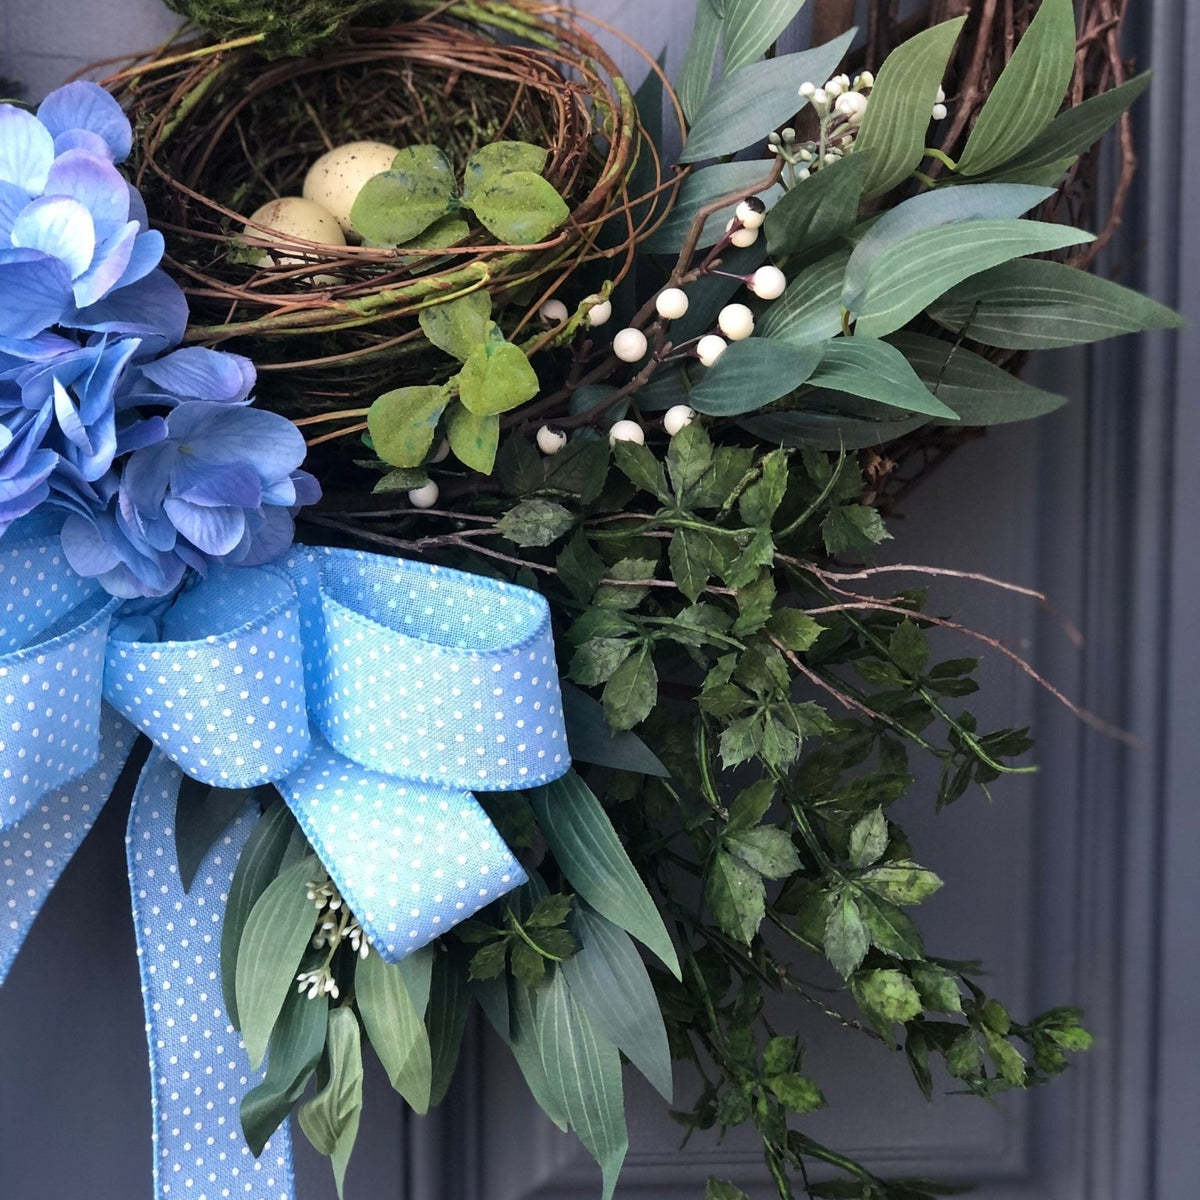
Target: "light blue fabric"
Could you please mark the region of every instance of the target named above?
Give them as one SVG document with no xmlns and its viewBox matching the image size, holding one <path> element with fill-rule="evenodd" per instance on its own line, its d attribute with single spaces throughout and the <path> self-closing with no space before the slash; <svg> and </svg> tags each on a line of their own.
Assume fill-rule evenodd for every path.
<svg viewBox="0 0 1200 1200">
<path fill-rule="evenodd" d="M 377 952 L 394 962 L 526 880 L 523 871 L 471 793 L 537 787 L 570 768 L 547 604 L 535 593 L 481 577 L 347 550 L 298 546 L 269 567 L 216 569 L 192 580 L 161 618 L 160 637 L 132 640 L 148 621 L 127 619 L 101 589 L 71 572 L 54 537 L 8 538 L 0 551 L 0 982 L 50 888 L 93 821 L 140 731 L 156 744 L 134 795 L 127 842 L 153 1081 L 157 1198 L 289 1200 L 293 1193 L 286 1127 L 255 1161 L 242 1140 L 237 1105 L 256 1080 L 223 1007 L 220 985 L 220 925 L 236 859 L 257 815 L 252 804 L 238 816 L 204 860 L 189 895 L 180 884 L 174 845 L 175 806 L 183 773 L 221 788 L 276 784 Z"/>
</svg>

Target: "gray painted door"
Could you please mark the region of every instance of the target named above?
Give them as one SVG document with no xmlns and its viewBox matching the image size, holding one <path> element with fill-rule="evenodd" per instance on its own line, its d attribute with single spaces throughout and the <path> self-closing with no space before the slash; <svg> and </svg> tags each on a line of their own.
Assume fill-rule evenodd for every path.
<svg viewBox="0 0 1200 1200">
<path fill-rule="evenodd" d="M 993 1107 L 950 1095 L 925 1106 L 898 1060 L 802 1010 L 779 1014 L 808 1037 L 811 1066 L 832 1100 L 811 1131 L 887 1170 L 980 1183 L 980 1200 L 1182 1200 L 1200 1193 L 1200 1148 L 1193 1129 L 1200 1102 L 1200 1038 L 1190 1002 L 1200 988 L 1199 882 L 1200 836 L 1194 781 L 1200 774 L 1200 672 L 1196 671 L 1200 546 L 1192 535 L 1192 462 L 1200 453 L 1200 412 L 1184 402 L 1185 383 L 1200 371 L 1200 347 L 1189 336 L 1124 342 L 1043 362 L 1041 383 L 1073 393 L 1073 406 L 1040 424 L 1004 429 L 963 450 L 909 503 L 896 550 L 905 560 L 979 571 L 1048 590 L 1089 635 L 1082 653 L 1033 608 L 973 585 L 938 589 L 940 605 L 1020 650 L 1074 698 L 1143 735 L 1153 749 L 1135 753 L 1086 731 L 1006 665 L 990 667 L 991 716 L 1021 723 L 1034 714 L 1043 773 L 998 787 L 994 806 L 968 799 L 935 820 L 928 797 L 913 797 L 908 818 L 922 855 L 948 882 L 925 912 L 930 944 L 945 955 L 986 957 L 999 991 L 1024 1011 L 1056 1003 L 1085 1003 L 1098 1048 L 1058 1086 Z M 0 999 L 0 1196 L 5 1200 L 145 1199 L 150 1196 L 149 1108 L 141 1014 L 124 876 L 120 803 L 111 805 L 50 900 Z M 559 1200 L 598 1193 L 598 1175 L 577 1146 L 541 1118 L 496 1044 L 473 1030 L 461 1083 L 442 1112 L 424 1121 L 407 1120 L 379 1077 L 371 1078 L 362 1140 L 373 1148 L 351 1166 L 347 1194 L 355 1200 Z M 1138 55 L 1154 63 L 1159 81 L 1141 120 L 1146 165 L 1128 237 L 1140 283 L 1197 316 L 1200 297 L 1182 267 L 1200 261 L 1200 234 L 1183 218 L 1200 200 L 1200 176 L 1182 152 L 1194 142 L 1200 99 L 1184 88 L 1183 63 L 1200 49 L 1197 7 L 1156 0 L 1134 13 Z M 84 63 L 162 40 L 178 20 L 153 0 L 0 0 L 0 72 L 24 79 L 31 95 L 46 91 Z M 632 1149 L 620 1196 L 662 1200 L 697 1196 L 703 1176 L 716 1170 L 763 1198 L 772 1193 L 750 1138 L 678 1146 L 678 1132 L 631 1080 Z M 581 5 L 677 60 L 691 23 L 694 0 L 593 0 Z M 301 1148 L 305 1200 L 329 1200 L 327 1171 Z M 636 57 L 617 47 L 622 65 L 636 75 Z"/>
</svg>

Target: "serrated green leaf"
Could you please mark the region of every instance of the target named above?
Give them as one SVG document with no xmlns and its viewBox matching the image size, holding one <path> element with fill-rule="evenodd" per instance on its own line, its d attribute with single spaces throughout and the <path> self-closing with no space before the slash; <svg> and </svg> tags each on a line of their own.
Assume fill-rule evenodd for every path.
<svg viewBox="0 0 1200 1200">
<path fill-rule="evenodd" d="M 865 869 L 879 860 L 887 849 L 889 837 L 887 821 L 881 808 L 877 808 L 858 821 L 851 829 L 849 843 L 850 860 L 853 866 L 858 869 Z"/>
<path fill-rule="evenodd" d="M 189 890 L 202 861 L 233 818 L 248 804 L 257 801 L 267 789 L 230 789 L 216 788 L 185 775 L 181 779 L 175 814 L 174 835 L 179 878 L 185 893 Z"/>
<path fill-rule="evenodd" d="M 569 207 L 551 183 L 532 171 L 514 171 L 488 177 L 486 181 L 479 182 L 463 200 L 489 232 L 506 244 L 516 246 L 541 244 L 570 217 Z"/>
<path fill-rule="evenodd" d="M 865 181 L 870 154 L 855 153 L 826 166 L 786 192 L 768 214 L 764 226 L 769 254 L 776 257 L 807 252 L 847 235 L 855 224 Z"/>
<path fill-rule="evenodd" d="M 873 400 L 891 407 L 953 421 L 956 416 L 953 410 L 932 394 L 897 348 L 882 340 L 857 334 L 852 337 L 835 338 L 826 343 L 821 360 L 809 379 L 811 385 L 831 388 Z"/>
<path fill-rule="evenodd" d="M 748 413 L 764 407 L 792 391 L 808 380 L 822 356 L 818 347 L 796 345 L 784 340 L 753 337 L 729 345 L 714 365 L 701 376 L 690 394 L 690 405 L 699 412 L 715 416 L 733 416 Z"/>
<path fill-rule="evenodd" d="M 507 964 L 510 945 L 509 939 L 502 937 L 501 939 L 482 946 L 472 955 L 469 968 L 469 979 L 472 983 L 493 980 L 502 976 Z"/>
<path fill-rule="evenodd" d="M 538 547 L 550 545 L 561 537 L 577 523 L 577 517 L 563 506 L 552 501 L 541 499 L 523 500 L 508 510 L 496 525 L 497 532 L 517 545 L 524 547 Z"/>
<path fill-rule="evenodd" d="M 1048 127 L 1061 106 L 1073 72 L 1076 48 L 1075 16 L 1072 0 L 1043 0 L 1002 73 L 991 88 L 957 164 L 961 175 L 976 175 L 1007 162 L 1035 140 Z"/>
<path fill-rule="evenodd" d="M 643 644 L 616 669 L 605 685 L 601 698 L 607 719 L 614 731 L 628 730 L 641 723 L 655 707 L 658 697 L 658 676 L 650 646 Z"/>
<path fill-rule="evenodd" d="M 903 620 L 889 636 L 888 647 L 889 657 L 905 674 L 911 680 L 915 681 L 922 676 L 928 663 L 929 653 L 929 645 L 926 636 L 912 620 Z"/>
<path fill-rule="evenodd" d="M 1024 1059 L 1015 1046 L 1005 1038 L 985 1030 L 985 1038 L 989 1056 L 1004 1079 L 1015 1086 L 1023 1086 L 1025 1081 L 1026 1065 Z"/>
<path fill-rule="evenodd" d="M 668 550 L 668 559 L 672 578 L 681 591 L 690 601 L 695 602 L 703 591 L 710 577 L 713 557 L 712 543 L 704 531 L 684 527 L 676 530 L 672 535 Z"/>
<path fill-rule="evenodd" d="M 460 399 L 467 409 L 478 415 L 492 415 L 509 411 L 535 397 L 539 386 L 537 376 L 524 353 L 514 344 L 503 341 L 498 343 L 490 342 L 472 351 L 458 377 Z"/>
<path fill-rule="evenodd" d="M 450 397 L 444 386 L 420 385 L 396 389 L 380 395 L 371 405 L 368 414 L 368 429 L 375 451 L 386 462 L 397 467 L 416 467 L 424 461 L 432 445 L 439 421 Z"/>
<path fill-rule="evenodd" d="M 670 493 L 662 463 L 647 446 L 635 442 L 617 441 L 613 447 L 613 458 L 618 468 L 635 486 L 655 496 L 664 503 L 670 500 Z"/>
<path fill-rule="evenodd" d="M 452 212 L 457 203 L 454 175 L 450 162 L 440 150 L 431 146 L 412 146 L 400 150 L 390 169 L 367 180 L 355 200 L 350 213 L 351 224 L 361 237 L 377 246 L 402 245 L 423 232 L 436 221 Z"/>
<path fill-rule="evenodd" d="M 760 463 L 761 475 L 744 490 L 739 502 L 739 510 L 743 519 L 748 525 L 758 528 L 769 528 L 786 492 L 789 480 L 788 471 L 788 457 L 782 450 L 774 450 L 765 455 Z"/>
<path fill-rule="evenodd" d="M 902 1023 L 920 1015 L 922 1008 L 919 996 L 911 981 L 900 970 L 885 969 L 859 972 L 852 978 L 851 987 L 860 1008 L 871 1017 L 876 1024 L 889 1032 L 891 1023 Z"/>
<path fill-rule="evenodd" d="M 807 102 L 797 94 L 798 80 L 825 80 L 833 74 L 853 39 L 856 30 L 850 30 L 822 46 L 760 62 L 742 66 L 726 75 L 711 91 L 697 114 L 680 155 L 680 162 L 696 162 L 736 152 L 763 143 L 770 132 L 789 120 Z M 746 97 L 754 97 L 753 104 L 746 104 Z"/>
<path fill-rule="evenodd" d="M 855 153 L 871 152 L 864 192 L 866 199 L 873 199 L 904 181 L 921 160 L 933 105 L 965 17 L 957 17 L 921 32 L 892 51 L 880 68 L 856 140 Z"/>
<path fill-rule="evenodd" d="M 765 914 L 765 887 L 761 874 L 722 849 L 714 855 L 709 865 L 706 880 L 706 895 L 716 923 L 728 935 L 748 945 L 757 932 Z"/>
<path fill-rule="evenodd" d="M 824 1106 L 825 1099 L 820 1089 L 812 1079 L 800 1073 L 791 1072 L 772 1076 L 766 1080 L 768 1087 L 790 1113 L 806 1113 L 813 1112 Z"/>
<path fill-rule="evenodd" d="M 571 659 L 570 677 L 574 682 L 587 686 L 598 686 L 608 681 L 614 673 L 632 654 L 636 644 L 631 638 L 594 638 L 578 647 Z"/>
<path fill-rule="evenodd" d="M 1181 327 L 1182 319 L 1172 310 L 1132 290 L 1077 269 L 1055 262 L 1023 259 L 999 266 L 969 279 L 946 294 L 930 308 L 929 316 L 957 334 L 963 333 L 974 341 L 1011 349 L 1045 349 L 1081 344 L 1148 329 Z"/>
<path fill-rule="evenodd" d="M 776 880 L 785 878 L 800 869 L 800 859 L 789 835 L 781 829 L 768 826 L 760 826 L 747 830 L 727 834 L 725 844 L 730 853 L 767 879 Z"/>
<path fill-rule="evenodd" d="M 722 39 L 724 17 L 723 0 L 698 0 L 691 37 L 684 58 L 677 84 L 677 94 L 686 119 L 691 123 L 699 111 L 710 90 L 718 50 Z"/>
<path fill-rule="evenodd" d="M 562 687 L 562 709 L 571 756 L 575 761 L 595 764 L 646 775 L 669 777 L 669 771 L 640 738 L 629 732 L 613 734 L 605 718 L 602 705 L 576 688 L 564 683 Z"/>
<path fill-rule="evenodd" d="M 873 508 L 863 505 L 851 504 L 838 506 L 831 510 L 821 526 L 822 537 L 828 553 L 834 556 L 846 553 L 865 554 L 882 541 L 890 538 L 880 514 Z"/>
<path fill-rule="evenodd" d="M 756 60 L 771 47 L 804 5 L 805 0 L 726 0 L 724 71 L 728 73 Z M 802 79 L 817 79 L 817 74 L 804 75 Z"/>
<path fill-rule="evenodd" d="M 1067 227 L 1025 220 L 977 220 L 942 226 L 907 237 L 888 247 L 873 261 L 856 313 L 856 335 L 878 338 L 895 331 L 935 301 L 940 296 L 969 277 L 1016 258 L 1062 248 L 1094 240 L 1093 235 Z"/>
<path fill-rule="evenodd" d="M 960 992 L 957 980 L 950 972 L 934 964 L 926 962 L 915 962 L 909 968 L 910 974 L 919 993 L 924 1007 L 930 1011 L 949 1013 L 962 1013 Z"/>
<path fill-rule="evenodd" d="M 810 616 L 796 609 L 784 608 L 774 612 L 767 623 L 768 631 L 788 649 L 799 652 L 809 650 L 824 630 L 823 626 Z"/>
<path fill-rule="evenodd" d="M 648 972 L 628 934 L 585 907 L 573 914 L 571 925 L 583 948 L 561 965 L 561 971 L 576 1002 L 588 1013 L 598 1030 L 629 1058 L 669 1104 L 673 1090 L 671 1058 L 662 1014 Z"/>
<path fill-rule="evenodd" d="M 422 331 L 431 343 L 463 363 L 476 348 L 487 341 L 491 322 L 492 300 L 488 290 L 482 289 L 421 309 L 419 321 Z"/>
<path fill-rule="evenodd" d="M 567 881 L 597 912 L 645 944 L 677 978 L 681 978 L 676 953 L 654 902 L 630 860 L 600 802 L 577 774 L 572 771 L 553 783 L 529 793 L 540 826 Z"/>
<path fill-rule="evenodd" d="M 463 176 L 463 197 L 468 203 L 478 192 L 505 175 L 517 172 L 531 172 L 538 176 L 544 172 L 549 152 L 543 147 L 520 141 L 501 141 L 483 144 L 468 157 Z"/>
<path fill-rule="evenodd" d="M 401 968 L 385 961 L 373 951 L 356 965 L 355 990 L 357 1005 L 369 1039 L 385 1069 L 392 1086 L 417 1113 L 428 1111 L 432 1074 L 430 1043 L 423 1019 L 409 994 Z"/>
<path fill-rule="evenodd" d="M 859 880 L 862 884 L 892 903 L 900 905 L 912 905 L 920 903 L 936 892 L 942 885 L 940 878 L 932 872 L 911 861 L 902 860 L 876 866 L 865 872 Z"/>
<path fill-rule="evenodd" d="M 915 923 L 899 908 L 878 896 L 860 890 L 857 900 L 859 910 L 873 945 L 885 954 L 895 958 L 910 960 L 922 958 L 924 954 L 923 940 Z"/>
<path fill-rule="evenodd" d="M 789 284 L 782 297 L 772 304 L 758 324 L 758 335 L 797 346 L 805 346 L 825 341 L 841 331 L 842 312 L 841 301 L 846 267 L 852 252 L 849 247 L 841 247 L 800 272 Z"/>
<path fill-rule="evenodd" d="M 362 1107 L 363 1072 L 358 1021 L 351 1009 L 340 1007 L 329 1011 L 326 1048 L 329 1076 L 327 1085 L 299 1110 L 298 1117 L 302 1130 L 319 1153 L 330 1156 L 339 1197 L 343 1195 L 345 1171 L 357 1137 Z"/>
<path fill-rule="evenodd" d="M 600 1165 L 603 1175 L 602 1200 L 610 1200 L 628 1147 L 620 1058 L 617 1048 L 597 1030 L 594 1024 L 573 998 L 562 972 L 557 972 L 539 998 L 537 1018 L 539 1046 L 549 1088 L 560 1102 L 576 1135 Z"/>
<path fill-rule="evenodd" d="M 606 574 L 606 564 L 592 546 L 581 528 L 568 541 L 566 547 L 556 556 L 555 565 L 561 582 L 576 600 L 582 603 L 590 601 L 597 587 Z"/>
<path fill-rule="evenodd" d="M 666 457 L 666 466 L 676 497 L 685 503 L 691 490 L 713 463 L 713 445 L 706 431 L 698 422 L 693 422 L 671 437 Z"/>
<path fill-rule="evenodd" d="M 869 948 L 869 938 L 857 905 L 850 891 L 846 889 L 841 892 L 831 904 L 825 925 L 823 942 L 826 956 L 833 967 L 845 978 L 849 978 L 860 966 Z"/>
<path fill-rule="evenodd" d="M 244 1044 L 252 1066 L 257 1068 L 262 1062 L 271 1032 L 287 995 L 294 986 L 297 970 L 316 925 L 314 904 L 306 897 L 307 883 L 320 869 L 315 856 L 308 856 L 285 870 L 268 885 L 251 910 L 239 943 L 235 981 L 236 998 Z"/>
<path fill-rule="evenodd" d="M 727 833 L 736 833 L 756 827 L 770 808 L 775 796 L 776 786 L 773 780 L 766 778 L 756 782 L 740 792 L 729 810 L 729 819 L 726 826 Z"/>
</svg>

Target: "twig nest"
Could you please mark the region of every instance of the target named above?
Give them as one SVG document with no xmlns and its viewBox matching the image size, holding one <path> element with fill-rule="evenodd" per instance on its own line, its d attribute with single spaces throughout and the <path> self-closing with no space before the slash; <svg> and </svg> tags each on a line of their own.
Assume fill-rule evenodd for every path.
<svg viewBox="0 0 1200 1200">
<path fill-rule="evenodd" d="M 368 180 L 390 168 L 399 151 L 395 146 L 379 141 L 356 141 L 335 148 L 322 155 L 315 161 L 305 177 L 302 190 L 304 198 L 321 206 L 335 217 L 343 232 L 347 234 L 354 232 L 350 216 L 355 200 Z"/>
<path fill-rule="evenodd" d="M 645 433 L 641 426 L 633 420 L 624 419 L 614 423 L 609 432 L 610 445 L 614 445 L 619 442 L 632 442 L 640 445 L 645 443 Z"/>
<path fill-rule="evenodd" d="M 286 196 L 269 201 L 254 212 L 245 227 L 245 232 L 254 238 L 265 240 L 270 236 L 263 230 L 254 226 L 263 226 L 288 238 L 295 238 L 331 246 L 345 245 L 346 240 L 338 222 L 330 212 L 313 201 L 295 196 Z M 255 266 L 282 265 L 303 265 L 307 259 L 291 254 L 273 254 L 265 249 L 254 261 Z"/>
</svg>

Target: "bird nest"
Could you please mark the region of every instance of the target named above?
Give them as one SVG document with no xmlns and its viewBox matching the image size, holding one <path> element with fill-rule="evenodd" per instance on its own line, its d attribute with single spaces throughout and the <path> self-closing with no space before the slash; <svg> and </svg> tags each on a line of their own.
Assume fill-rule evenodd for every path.
<svg viewBox="0 0 1200 1200">
<path fill-rule="evenodd" d="M 215 45 L 171 45 L 106 80 L 135 124 L 134 178 L 169 246 L 165 264 L 185 287 L 191 307 L 190 342 L 239 350 L 252 356 L 260 372 L 260 393 L 288 415 L 334 407 L 407 382 L 428 382 L 427 348 L 415 318 L 421 309 L 485 287 L 506 307 L 508 322 L 518 328 L 576 269 L 600 257 L 609 260 L 608 277 L 622 276 L 639 236 L 628 184 L 643 136 L 630 92 L 604 51 L 561 6 L 514 0 L 507 3 L 440 3 L 419 17 L 381 28 L 357 28 L 309 57 L 267 61 L 251 37 Z M 475 149 L 501 139 L 534 143 L 550 151 L 544 174 L 570 207 L 570 219 L 542 243 L 502 246 L 481 229 L 447 249 L 336 247 L 264 233 L 261 240 L 245 231 L 246 220 L 262 203 L 299 192 L 307 167 L 331 146 L 367 139 L 403 145 L 437 145 L 460 171 Z M 254 266 L 254 248 L 270 244 L 282 265 Z"/>
</svg>

